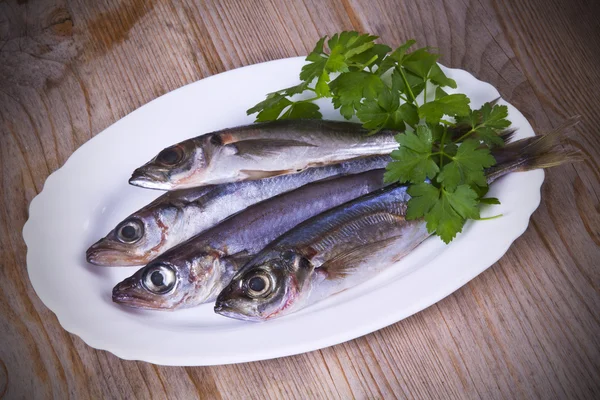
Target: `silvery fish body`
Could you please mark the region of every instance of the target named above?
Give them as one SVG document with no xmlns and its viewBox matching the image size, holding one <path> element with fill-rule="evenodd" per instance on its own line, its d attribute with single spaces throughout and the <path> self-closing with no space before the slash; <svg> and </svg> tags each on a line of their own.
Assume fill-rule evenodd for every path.
<svg viewBox="0 0 600 400">
<path fill-rule="evenodd" d="M 358 173 L 383 168 L 392 159 L 388 156 L 373 156 L 321 167 L 308 169 L 299 173 L 251 181 L 246 181 L 167 192 L 148 205 L 132 214 L 122 221 L 105 237 L 89 248 L 87 258 L 90 263 L 106 266 L 144 265 L 172 247 L 214 226 L 226 218 L 252 205 L 269 198 L 298 188 L 308 183 L 323 179 Z"/>
<path fill-rule="evenodd" d="M 228 286 L 219 294 L 215 307 L 216 313 L 239 319 L 260 321 L 283 316 L 365 281 L 404 256 L 429 236 L 423 220 L 406 221 L 405 214 L 409 197 L 404 186 L 394 186 L 372 193 L 328 211 L 301 224 L 274 241 L 237 272 Z"/>
<path fill-rule="evenodd" d="M 133 307 L 156 309 L 173 309 L 194 306 L 214 299 L 230 280 L 233 275 L 250 257 L 258 252 L 271 241 L 303 221 L 324 211 L 382 187 L 384 170 L 378 169 L 357 174 L 314 182 L 256 204 L 229 218 L 214 227 L 171 249 L 116 286 L 113 291 L 113 301 Z"/>
<path fill-rule="evenodd" d="M 332 164 L 367 156 L 388 154 L 398 147 L 392 131 L 381 131 L 377 135 L 367 136 L 368 131 L 356 123 L 320 120 L 282 120 L 255 124 L 217 131 L 184 141 L 163 150 L 155 157 L 143 166 L 135 170 L 130 180 L 131 184 L 148 188 L 171 190 L 263 178 L 299 172 L 308 168 Z"/>
</svg>

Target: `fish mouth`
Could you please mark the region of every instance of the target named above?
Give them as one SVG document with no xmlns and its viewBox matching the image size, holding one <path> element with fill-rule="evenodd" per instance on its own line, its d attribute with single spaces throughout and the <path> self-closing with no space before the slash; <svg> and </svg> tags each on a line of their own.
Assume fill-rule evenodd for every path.
<svg viewBox="0 0 600 400">
<path fill-rule="evenodd" d="M 136 186 L 151 189 L 167 190 L 171 188 L 169 184 L 165 181 L 165 177 L 163 173 L 150 171 L 142 167 L 135 170 L 134 171 L 129 181 L 130 184 Z"/>
<path fill-rule="evenodd" d="M 255 317 L 245 315 L 240 313 L 238 310 L 231 306 L 225 301 L 220 301 L 218 299 L 214 307 L 214 312 L 220 315 L 230 318 L 239 320 L 257 322 L 261 322 L 262 319 Z"/>
<path fill-rule="evenodd" d="M 138 257 L 133 257 L 125 251 L 120 250 L 110 247 L 110 242 L 106 242 L 103 238 L 101 240 L 91 246 L 86 251 L 86 259 L 88 263 L 99 266 L 111 267 L 116 266 L 137 266 L 146 264 L 147 261 Z"/>
<path fill-rule="evenodd" d="M 124 304 L 129 304 L 135 302 L 136 298 L 129 293 L 137 288 L 137 284 L 133 277 L 129 277 L 116 285 L 112 291 L 112 300 L 117 303 Z"/>
<path fill-rule="evenodd" d="M 157 310 L 161 309 L 158 307 L 152 307 L 142 300 L 134 296 L 125 293 L 117 292 L 116 294 L 113 288 L 112 301 L 115 303 L 126 306 L 139 309 Z"/>
<path fill-rule="evenodd" d="M 135 308 L 150 309 L 155 310 L 161 308 L 152 304 L 143 298 L 136 295 L 139 289 L 136 277 L 130 277 L 121 282 L 114 287 L 112 291 L 112 301 L 115 303 Z"/>
</svg>

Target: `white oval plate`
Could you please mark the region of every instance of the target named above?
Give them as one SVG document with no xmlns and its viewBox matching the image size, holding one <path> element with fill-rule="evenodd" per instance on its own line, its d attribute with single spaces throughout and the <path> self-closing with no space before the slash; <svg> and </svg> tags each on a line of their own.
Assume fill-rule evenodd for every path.
<svg viewBox="0 0 600 400">
<path fill-rule="evenodd" d="M 459 288 L 497 261 L 526 229 L 530 216 L 540 203 L 540 189 L 544 176 L 542 171 L 511 174 L 493 185 L 489 195 L 500 198 L 502 205 L 483 211 L 487 215 L 502 213 L 503 218 L 468 224 L 462 234 L 448 247 L 436 238 L 429 239 L 399 263 L 367 282 L 289 316 L 264 323 L 242 322 L 213 314 L 213 303 L 175 312 L 131 310 L 111 302 L 111 290 L 116 283 L 135 272 L 138 267 L 106 268 L 89 265 L 85 260 L 85 250 L 123 218 L 158 196 L 160 192 L 130 186 L 127 182 L 132 170 L 172 143 L 215 130 L 250 123 L 254 118 L 245 115 L 245 110 L 264 98 L 266 93 L 297 84 L 303 57 L 298 57 L 254 65 L 226 72 L 186 86 L 160 97 L 133 112 L 99 134 L 72 154 L 64 166 L 49 176 L 42 192 L 31 202 L 29 219 L 22 232 L 28 248 L 27 262 L 30 279 L 38 296 L 54 312 L 65 329 L 79 336 L 90 346 L 109 351 L 120 357 L 167 365 L 209 365 L 251 361 L 298 354 L 337 344 L 374 331 L 401 320 L 435 303 Z M 462 70 L 445 69 L 448 76 L 456 80 L 460 91 L 472 98 L 472 106 L 476 107 L 499 96 L 497 90 Z M 518 129 L 518 138 L 535 135 L 532 128 L 520 112 L 508 104 L 511 120 Z M 322 103 L 325 118 L 342 119 L 329 103 Z"/>
</svg>

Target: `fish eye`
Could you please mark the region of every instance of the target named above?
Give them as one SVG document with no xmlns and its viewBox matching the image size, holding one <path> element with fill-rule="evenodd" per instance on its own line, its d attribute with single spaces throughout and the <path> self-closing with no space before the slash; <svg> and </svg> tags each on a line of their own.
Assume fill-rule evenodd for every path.
<svg viewBox="0 0 600 400">
<path fill-rule="evenodd" d="M 164 294 L 170 291 L 174 288 L 176 281 L 176 274 L 172 267 L 164 264 L 148 267 L 144 273 L 142 281 L 145 288 L 151 292 L 157 294 Z"/>
<path fill-rule="evenodd" d="M 182 148 L 178 146 L 173 146 L 163 150 L 158 154 L 157 159 L 158 162 L 164 165 L 170 166 L 175 165 L 183 159 L 184 153 Z"/>
<path fill-rule="evenodd" d="M 268 296 L 272 291 L 274 286 L 271 275 L 263 271 L 259 271 L 251 274 L 244 279 L 244 288 L 245 292 L 249 297 L 254 298 L 262 298 Z"/>
<path fill-rule="evenodd" d="M 143 235 L 143 227 L 142 223 L 138 220 L 132 219 L 124 222 L 118 227 L 117 232 L 117 237 L 121 242 L 126 243 L 134 243 L 138 241 Z"/>
</svg>

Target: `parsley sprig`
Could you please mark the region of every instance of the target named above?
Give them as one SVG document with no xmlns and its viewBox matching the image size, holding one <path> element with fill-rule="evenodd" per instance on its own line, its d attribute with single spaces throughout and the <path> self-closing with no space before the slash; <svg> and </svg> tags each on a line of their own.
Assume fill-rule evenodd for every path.
<svg viewBox="0 0 600 400">
<path fill-rule="evenodd" d="M 462 229 L 468 219 L 480 219 L 479 204 L 499 204 L 498 199 L 482 197 L 489 191 L 484 170 L 497 163 L 490 151 L 496 146 L 504 146 L 504 141 L 500 133 L 510 125 L 507 107 L 487 102 L 479 109 L 472 111 L 469 98 L 465 94 L 448 92 L 457 88 L 456 81 L 447 77 L 437 62 L 440 55 L 433 48 L 425 47 L 409 51 L 416 43 L 411 39 L 393 51 L 388 45 L 375 43 L 377 36 L 347 31 L 320 39 L 308 57 L 300 75 L 301 84 L 268 94 L 266 99 L 248 110 L 248 115 L 257 113 L 256 122 L 280 119 L 323 118 L 315 99 L 331 98 L 334 106 L 346 120 L 356 116 L 371 135 L 383 129 L 399 131 L 395 138 L 400 147 L 391 154 L 393 161 L 387 165 L 384 179 L 389 183 L 397 182 L 409 184 L 408 192 L 412 198 L 408 202 L 407 219 L 425 218 L 429 232 L 437 234 L 448 244 Z"/>
</svg>

